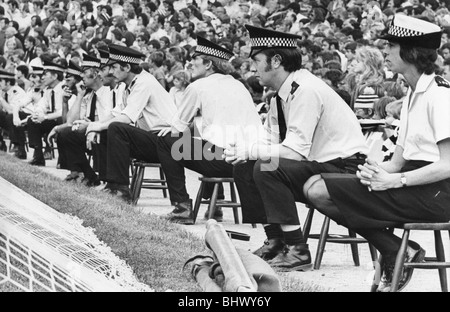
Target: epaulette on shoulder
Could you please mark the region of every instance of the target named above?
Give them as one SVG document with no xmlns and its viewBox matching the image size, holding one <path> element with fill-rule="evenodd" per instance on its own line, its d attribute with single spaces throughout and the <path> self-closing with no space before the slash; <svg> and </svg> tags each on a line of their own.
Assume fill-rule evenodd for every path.
<svg viewBox="0 0 450 312">
<path fill-rule="evenodd" d="M 435 76 L 435 80 L 437 84 L 439 87 L 443 87 L 450 88 L 450 82 L 443 78 L 444 77 L 439 76 Z"/>
</svg>

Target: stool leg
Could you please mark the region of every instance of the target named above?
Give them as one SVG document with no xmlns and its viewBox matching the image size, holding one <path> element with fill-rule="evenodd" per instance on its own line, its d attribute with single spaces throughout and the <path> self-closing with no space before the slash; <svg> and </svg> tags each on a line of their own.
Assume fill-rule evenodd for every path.
<svg viewBox="0 0 450 312">
<path fill-rule="evenodd" d="M 209 215 L 208 219 L 209 219 L 213 218 L 214 214 L 215 214 L 217 198 L 219 189 L 219 183 L 215 183 L 213 193 L 210 200 L 209 211 Z"/>
<path fill-rule="evenodd" d="M 132 175 L 131 177 L 130 188 L 132 196 L 135 195 L 133 194 L 136 182 L 137 175 L 136 168 L 135 170 L 134 166 L 130 166 L 130 170 Z"/>
<path fill-rule="evenodd" d="M 312 223 L 312 221 L 315 209 L 313 207 L 309 207 L 309 209 L 304 225 L 303 232 L 305 243 L 307 243 L 309 236 Z"/>
<path fill-rule="evenodd" d="M 391 292 L 395 292 L 398 290 L 399 282 L 400 282 L 405 258 L 408 244 L 409 236 L 410 231 L 405 229 L 403 235 L 402 242 L 396 258 L 391 287 Z"/>
<path fill-rule="evenodd" d="M 317 270 L 320 268 L 322 258 L 325 250 L 325 246 L 328 234 L 330 222 L 330 218 L 325 216 L 320 235 L 317 248 L 316 257 L 314 265 L 314 269 Z"/>
<path fill-rule="evenodd" d="M 371 256 L 372 261 L 374 265 L 374 268 L 375 270 L 378 263 L 378 260 L 377 251 L 375 247 L 371 244 L 369 242 L 368 246 L 369 244 L 369 249 Z"/>
<path fill-rule="evenodd" d="M 165 175 L 163 171 L 162 167 L 159 167 L 160 179 L 165 181 Z M 163 197 L 166 198 L 167 198 L 167 191 L 164 187 L 162 190 L 163 194 Z M 164 186 L 166 185 L 166 182 L 161 182 L 161 185 Z"/>
<path fill-rule="evenodd" d="M 371 287 L 370 292 L 376 292 L 377 289 L 381 278 L 381 264 L 383 260 L 382 257 L 381 253 L 379 257 L 378 256 L 378 260 L 375 264 L 375 269 L 373 282 Z"/>
<path fill-rule="evenodd" d="M 434 231 L 435 241 L 435 245 L 437 261 L 441 262 L 445 262 L 445 256 L 441 234 L 439 230 L 435 230 L 437 231 Z M 446 268 L 439 268 L 438 271 L 439 271 L 439 275 L 441 287 L 442 292 L 448 292 L 447 276 L 446 272 Z"/>
<path fill-rule="evenodd" d="M 194 225 L 198 214 L 199 209 L 202 199 L 204 187 L 204 182 L 201 182 L 199 190 L 197 194 L 195 203 L 193 213 L 193 217 Z"/>
<path fill-rule="evenodd" d="M 230 190 L 231 202 L 233 203 L 237 203 L 236 194 L 233 182 L 230 182 Z M 237 207 L 233 207 L 233 212 L 234 216 L 235 224 L 239 224 L 239 218 L 238 211 Z"/>
<path fill-rule="evenodd" d="M 137 168 L 137 179 L 135 183 L 135 190 L 133 196 L 134 196 L 133 201 L 132 201 L 134 205 L 136 205 L 140 196 L 142 184 L 143 182 L 145 170 L 145 167 L 141 166 L 140 166 L 138 167 Z"/>
<path fill-rule="evenodd" d="M 359 256 L 358 249 L 358 245 L 355 243 L 350 243 L 351 247 L 352 255 L 355 266 L 360 266 Z M 350 237 L 356 238 L 356 233 L 350 230 L 348 232 Z"/>
</svg>

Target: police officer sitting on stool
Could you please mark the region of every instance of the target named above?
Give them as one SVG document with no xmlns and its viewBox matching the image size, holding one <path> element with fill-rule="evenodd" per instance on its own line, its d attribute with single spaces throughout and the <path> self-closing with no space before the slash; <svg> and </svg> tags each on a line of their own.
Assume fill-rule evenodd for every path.
<svg viewBox="0 0 450 312">
<path fill-rule="evenodd" d="M 301 67 L 302 61 L 300 50 L 297 45 L 298 36 L 246 25 L 250 35 L 251 57 L 261 85 L 268 87 L 277 92 L 271 101 L 265 125 L 267 132 L 266 139 L 255 144 L 249 148 L 238 144 L 228 147 L 224 156 L 228 162 L 235 164 L 234 177 L 241 201 L 244 223 L 262 223 L 268 239 L 263 246 L 254 252 L 272 266 L 285 271 L 306 271 L 312 268 L 310 252 L 303 236 L 297 211 L 296 202 L 307 203 L 302 190 L 307 179 L 313 175 L 323 172 L 346 172 L 355 173 L 359 164 L 363 163 L 368 151 L 360 126 L 355 115 L 341 97 L 322 80 Z"/>
<path fill-rule="evenodd" d="M 105 175 L 106 184 L 105 190 L 127 201 L 132 200 L 129 188 L 129 166 L 131 157 L 150 162 L 159 162 L 156 145 L 157 136 L 170 131 L 170 121 L 176 112 L 176 107 L 168 92 L 161 86 L 154 76 L 144 70 L 138 65 L 142 62 L 143 54 L 133 49 L 111 44 L 109 48 L 109 62 L 114 76 L 118 81 L 126 84 L 126 89 L 123 98 L 123 109 L 120 114 L 115 117 L 112 115 L 104 120 L 90 123 L 87 128 L 87 143 L 89 148 L 92 144 L 106 144 L 106 172 L 100 172 L 100 176 Z M 100 142 L 97 140 L 101 133 Z"/>
<path fill-rule="evenodd" d="M 387 66 L 393 72 L 402 74 L 410 86 L 402 105 L 399 134 L 395 151 L 392 160 L 378 164 L 370 158 L 364 165 L 360 165 L 356 176 L 324 174 L 312 177 L 305 185 L 304 193 L 317 209 L 337 222 L 348 227 L 364 237 L 382 253 L 382 274 L 377 292 L 390 292 L 396 256 L 403 241 L 389 229 L 405 223 L 449 222 L 450 218 L 450 82 L 434 74 L 437 51 L 440 45 L 442 31 L 440 27 L 427 21 L 400 14 L 396 14 L 392 20 L 387 32 L 380 37 L 388 41 L 384 51 Z M 426 253 L 417 242 L 409 240 L 406 252 L 405 263 L 422 262 Z M 410 279 L 414 269 L 406 267 L 402 273 L 398 290 L 403 289 Z"/>
</svg>

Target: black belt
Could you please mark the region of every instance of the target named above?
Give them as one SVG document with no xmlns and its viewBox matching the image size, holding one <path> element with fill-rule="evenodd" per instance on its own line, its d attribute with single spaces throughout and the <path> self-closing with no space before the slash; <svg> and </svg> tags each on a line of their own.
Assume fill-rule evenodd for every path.
<svg viewBox="0 0 450 312">
<path fill-rule="evenodd" d="M 365 160 L 367 157 L 367 155 L 363 154 L 358 152 L 358 153 L 353 154 L 353 155 L 346 158 L 344 159 L 353 160 L 351 159 L 356 159 L 361 160 L 361 159 Z"/>
</svg>

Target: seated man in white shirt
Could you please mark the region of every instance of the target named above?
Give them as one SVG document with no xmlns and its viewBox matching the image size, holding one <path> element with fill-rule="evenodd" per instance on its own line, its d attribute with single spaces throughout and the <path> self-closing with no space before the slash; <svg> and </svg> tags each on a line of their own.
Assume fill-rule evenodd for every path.
<svg viewBox="0 0 450 312">
<path fill-rule="evenodd" d="M 102 121 L 110 115 L 113 108 L 113 90 L 109 87 L 103 86 L 102 78 L 99 74 L 101 63 L 99 59 L 88 55 L 83 55 L 82 68 L 83 82 L 76 83 L 77 93 L 75 101 L 67 115 L 67 123 L 56 126 L 49 135 L 49 141 L 52 136 L 57 134 L 58 148 L 59 153 L 65 160 L 60 169 L 66 169 L 72 172 L 64 179 L 67 181 L 76 180 L 82 176 L 81 182 L 90 187 L 99 185 L 100 181 L 96 173 L 90 165 L 86 155 L 86 144 L 85 135 L 88 124 L 95 121 Z M 90 92 L 86 93 L 87 88 Z"/>
<path fill-rule="evenodd" d="M 322 173 L 355 173 L 358 165 L 364 163 L 368 150 L 358 122 L 354 114 L 341 97 L 322 80 L 301 67 L 302 61 L 301 52 L 297 44 L 298 36 L 246 25 L 250 35 L 251 57 L 261 84 L 277 92 L 271 101 L 265 125 L 267 137 L 250 148 L 237 144 L 225 150 L 226 160 L 235 165 L 234 177 L 242 205 L 243 223 L 262 223 L 267 236 L 265 244 L 254 253 L 281 271 L 306 271 L 312 268 L 310 250 L 304 239 L 297 211 L 296 202 L 307 203 L 302 187 L 311 175 Z"/>
<path fill-rule="evenodd" d="M 0 127 L 6 130 L 9 134 L 9 138 L 15 141 L 14 135 L 13 114 L 14 110 L 21 105 L 22 102 L 25 95 L 25 91 L 17 85 L 14 73 L 4 71 L 0 71 L 0 89 L 4 96 L 0 96 Z M 5 145 L 2 138 L 1 140 L 2 150 L 6 151 L 6 143 Z M 24 159 L 23 155 L 17 155 L 23 157 L 18 157 Z M 26 159 L 26 152 L 25 157 Z"/>
<path fill-rule="evenodd" d="M 87 143 L 89 148 L 94 142 L 96 146 L 106 145 L 106 172 L 99 171 L 100 179 L 104 176 L 107 182 L 105 190 L 129 202 L 131 199 L 129 187 L 129 166 L 131 158 L 152 162 L 159 162 L 156 144 L 159 132 L 164 133 L 170 131 L 170 120 L 176 113 L 176 107 L 169 94 L 154 77 L 139 66 L 145 55 L 133 49 L 111 44 L 109 48 L 109 56 L 111 71 L 118 82 L 123 82 L 126 86 L 123 97 L 123 108 L 118 115 L 112 115 L 104 120 L 90 123 L 87 129 Z M 138 128 L 130 124 L 138 124 Z"/>
<path fill-rule="evenodd" d="M 47 87 L 44 92 L 43 96 L 37 104 L 36 109 L 27 123 L 29 142 L 29 146 L 34 149 L 33 159 L 29 163 L 38 166 L 45 166 L 45 161 L 43 151 L 43 138 L 44 134 L 48 133 L 57 125 L 62 123 L 62 111 L 64 92 L 63 88 L 64 82 L 63 80 L 65 68 L 61 65 L 50 62 L 44 62 L 44 66 L 43 85 Z"/>
<path fill-rule="evenodd" d="M 186 88 L 184 96 L 172 121 L 172 135 L 166 135 L 159 142 L 160 147 L 159 154 L 169 187 L 173 192 L 171 199 L 176 202 L 175 209 L 166 217 L 173 222 L 185 224 L 193 224 L 192 200 L 186 190 L 184 168 L 188 168 L 207 177 L 233 177 L 233 166 L 225 162 L 222 158 L 223 149 L 229 144 L 239 139 L 247 142 L 255 138 L 258 132 L 262 130 L 262 126 L 250 93 L 243 84 L 230 75 L 235 70 L 229 61 L 232 57 L 233 53 L 201 37 L 197 37 L 197 45 L 192 62 L 192 78 L 196 80 Z M 192 136 L 192 128 L 198 129 Z M 197 117 L 196 122 L 194 127 L 194 117 Z"/>
</svg>

